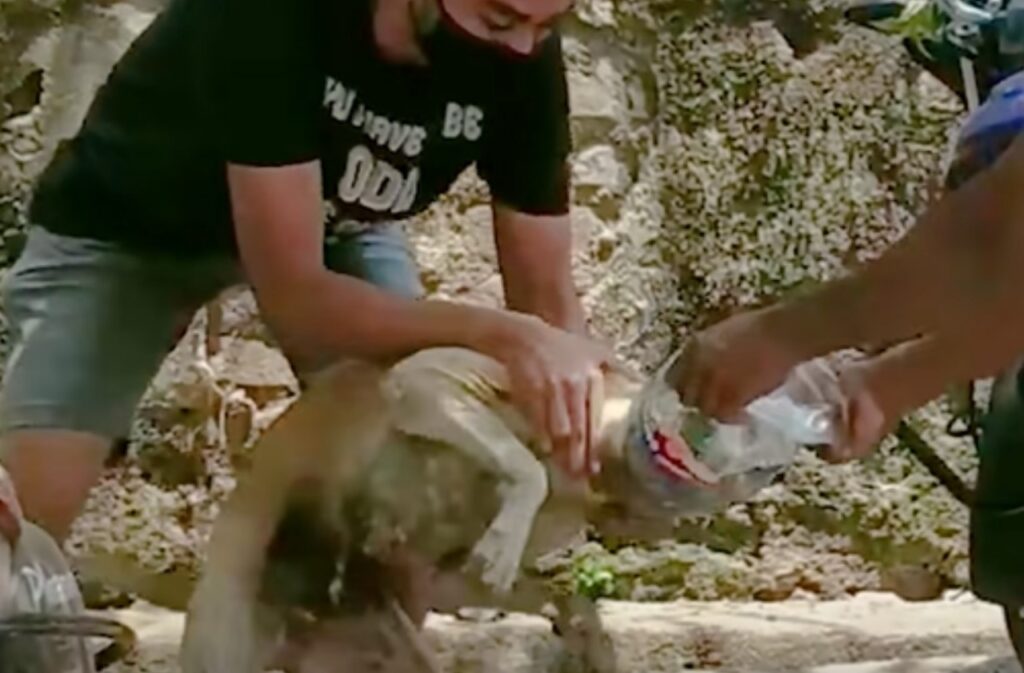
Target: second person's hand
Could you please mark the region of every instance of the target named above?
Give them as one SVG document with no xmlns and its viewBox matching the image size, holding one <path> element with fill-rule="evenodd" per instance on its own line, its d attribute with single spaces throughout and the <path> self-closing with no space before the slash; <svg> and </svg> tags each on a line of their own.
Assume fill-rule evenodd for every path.
<svg viewBox="0 0 1024 673">
<path fill-rule="evenodd" d="M 886 394 L 900 385 L 900 381 L 891 379 L 886 369 L 884 358 L 875 357 L 847 364 L 839 369 L 839 388 L 842 399 L 838 442 L 821 453 L 824 460 L 834 463 L 841 463 L 866 458 L 874 451 L 886 436 L 894 430 L 904 412 L 896 400 L 897 394 Z"/>
<path fill-rule="evenodd" d="M 679 392 L 684 403 L 723 422 L 735 421 L 748 402 L 778 387 L 793 368 L 803 359 L 797 339 L 789 334 L 799 335 L 799 330 L 790 325 L 784 312 L 771 308 L 743 312 L 726 319 L 696 334 L 684 344 L 683 351 L 669 381 Z"/>
</svg>

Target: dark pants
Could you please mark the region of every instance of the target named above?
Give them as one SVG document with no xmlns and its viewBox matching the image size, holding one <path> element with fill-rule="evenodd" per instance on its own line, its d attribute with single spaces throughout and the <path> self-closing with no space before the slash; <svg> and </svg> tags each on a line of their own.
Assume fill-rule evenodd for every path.
<svg viewBox="0 0 1024 673">
<path fill-rule="evenodd" d="M 1024 606 L 1024 369 L 1018 368 L 1007 383 L 1004 394 L 994 396 L 990 412 L 985 422 L 978 479 L 976 487 L 976 501 L 971 513 L 970 534 L 971 576 L 972 588 L 980 598 L 1012 607 Z"/>
</svg>

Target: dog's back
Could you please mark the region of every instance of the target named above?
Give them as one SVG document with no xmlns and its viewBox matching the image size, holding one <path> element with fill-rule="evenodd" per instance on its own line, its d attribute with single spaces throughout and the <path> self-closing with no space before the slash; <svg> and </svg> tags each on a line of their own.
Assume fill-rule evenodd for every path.
<svg viewBox="0 0 1024 673">
<path fill-rule="evenodd" d="M 329 589 L 344 579 L 346 562 L 359 562 L 384 553 L 383 548 L 400 542 L 432 561 L 458 563 L 493 518 L 499 504 L 496 477 L 447 444 L 402 432 L 395 427 L 397 409 L 392 385 L 414 367 L 424 367 L 465 382 L 467 395 L 485 396 L 492 372 L 482 373 L 478 365 L 493 366 L 475 353 L 453 356 L 452 349 L 432 349 L 415 354 L 387 369 L 360 362 L 344 362 L 316 377 L 302 396 L 258 444 L 250 479 L 267 487 L 296 474 L 288 488 L 287 499 L 267 547 L 261 597 L 269 603 L 322 614 L 336 608 Z M 499 414 L 506 401 L 489 399 Z M 293 452 L 290 462 L 280 452 Z"/>
<path fill-rule="evenodd" d="M 529 425 L 507 397 L 507 375 L 501 365 L 488 357 L 462 349 L 443 348 L 421 351 L 373 377 L 352 377 L 344 368 L 327 374 L 306 393 L 319 396 L 307 404 L 321 406 L 331 399 L 338 405 L 355 394 L 380 395 L 387 411 L 359 417 L 346 413 L 319 416 L 320 432 L 336 437 L 319 462 L 342 466 L 296 483 L 269 548 L 265 586 L 276 602 L 327 610 L 328 587 L 342 579 L 343 559 L 383 556 L 388 548 L 399 544 L 416 551 L 417 556 L 445 571 L 460 568 L 497 513 L 501 504 L 501 478 L 455 446 L 399 430 L 400 414 L 428 412 L 408 405 L 408 397 L 399 402 L 403 391 L 420 384 L 431 386 L 438 376 L 457 382 L 451 397 L 462 395 L 479 402 L 524 443 L 535 444 Z M 579 530 L 584 516 L 576 493 L 566 498 L 554 498 L 539 514 L 534 549 L 541 553 Z M 371 423 L 386 424 L 386 429 L 366 427 Z M 554 468 L 549 479 L 561 482 Z M 377 390 L 366 390 L 376 377 Z"/>
</svg>

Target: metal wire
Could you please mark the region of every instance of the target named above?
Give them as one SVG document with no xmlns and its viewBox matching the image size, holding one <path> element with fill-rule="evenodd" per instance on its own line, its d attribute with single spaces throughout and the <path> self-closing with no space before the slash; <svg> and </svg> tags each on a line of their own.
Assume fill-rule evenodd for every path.
<svg viewBox="0 0 1024 673">
<path fill-rule="evenodd" d="M 123 659 L 136 650 L 137 637 L 134 631 L 128 626 L 110 618 L 88 615 L 62 615 L 26 613 L 0 619 L 0 640 L 9 637 L 22 636 L 45 638 L 71 637 L 78 638 L 98 638 L 110 640 L 112 644 L 103 650 L 97 657 L 103 661 L 98 667 L 101 669 Z"/>
</svg>

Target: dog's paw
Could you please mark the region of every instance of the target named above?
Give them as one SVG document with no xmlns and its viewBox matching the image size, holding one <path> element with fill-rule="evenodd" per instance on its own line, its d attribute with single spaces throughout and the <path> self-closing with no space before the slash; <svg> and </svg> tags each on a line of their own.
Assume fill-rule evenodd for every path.
<svg viewBox="0 0 1024 673">
<path fill-rule="evenodd" d="M 497 595 L 503 595 L 510 592 L 519 574 L 522 555 L 522 546 L 516 544 L 514 539 L 498 530 L 490 529 L 475 545 L 470 556 L 470 564 L 479 569 L 480 577 L 484 584 Z"/>
<path fill-rule="evenodd" d="M 616 673 L 619 669 L 614 645 L 602 622 L 596 606 L 591 600 L 578 596 L 558 600 L 553 620 L 553 631 L 561 638 L 564 648 L 564 656 L 558 673 Z"/>
<path fill-rule="evenodd" d="M 179 655 L 182 673 L 260 673 L 275 635 L 261 628 L 255 600 L 250 592 L 239 586 L 232 586 L 227 583 L 199 583 L 189 605 L 184 636 Z"/>
<path fill-rule="evenodd" d="M 454 615 L 457 620 L 470 623 L 494 623 L 499 621 L 506 617 L 507 613 L 503 610 L 490 608 L 466 607 L 461 607 L 456 610 Z"/>
</svg>

